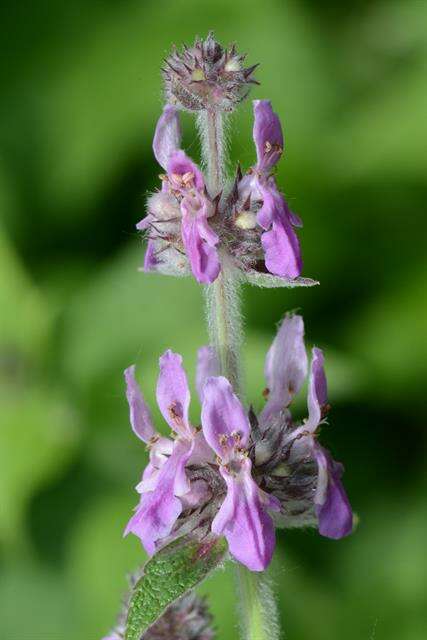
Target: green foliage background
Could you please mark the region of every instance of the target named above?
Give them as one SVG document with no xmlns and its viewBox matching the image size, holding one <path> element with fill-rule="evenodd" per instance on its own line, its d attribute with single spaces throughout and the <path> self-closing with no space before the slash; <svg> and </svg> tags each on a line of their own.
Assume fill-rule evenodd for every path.
<svg viewBox="0 0 427 640">
<path fill-rule="evenodd" d="M 221 41 L 236 40 L 251 62 L 261 62 L 254 98 L 270 98 L 284 125 L 288 148 L 278 176 L 294 209 L 303 216 L 304 275 L 318 278 L 322 285 L 314 290 L 245 291 L 247 379 L 250 399 L 261 405 L 263 357 L 277 322 L 288 308 L 304 311 L 308 340 L 326 349 L 332 406 L 331 427 L 324 434 L 335 456 L 346 464 L 346 487 L 361 521 L 356 535 L 339 542 L 324 540 L 314 532 L 281 532 L 274 568 L 284 629 L 289 640 L 424 640 L 427 630 L 425 583 L 426 477 L 422 464 L 426 421 L 421 415 L 427 364 L 425 287 L 427 55 L 427 5 L 419 0 L 358 0 L 351 2 L 304 0 L 173 0 L 39 0 L 33 3 L 5 1 L 0 10 L 1 37 L 0 80 L 0 638 L 5 639 L 97 640 L 113 623 L 127 572 L 145 559 L 137 539 L 120 537 L 137 495 L 133 491 L 145 461 L 145 452 L 130 432 L 121 371 L 135 361 L 146 395 L 152 403 L 158 355 L 169 346 L 184 354 L 189 373 L 193 371 L 196 347 L 206 342 L 200 289 L 190 280 L 177 281 L 137 273 L 144 256 L 134 225 L 143 215 L 145 194 L 156 186 L 158 169 L 151 155 L 151 138 L 161 107 L 160 63 L 172 42 L 182 43 L 213 28 Z M 220 640 L 236 638 L 232 577 L 224 570 L 202 587 L 211 595 Z M 232 118 L 232 156 L 247 166 L 253 161 L 250 102 Z M 198 146 L 189 116 L 184 118 L 186 144 L 196 158 Z"/>
</svg>

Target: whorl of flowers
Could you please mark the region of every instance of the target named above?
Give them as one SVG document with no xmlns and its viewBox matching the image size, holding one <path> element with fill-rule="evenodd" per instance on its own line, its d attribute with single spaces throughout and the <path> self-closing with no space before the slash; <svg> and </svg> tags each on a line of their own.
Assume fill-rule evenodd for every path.
<svg viewBox="0 0 427 640">
<path fill-rule="evenodd" d="M 268 100 L 256 100 L 254 104 L 254 126 L 253 133 L 257 162 L 243 175 L 240 169 L 226 191 L 219 194 L 209 192 L 206 180 L 201 170 L 180 148 L 181 138 L 178 111 L 171 105 L 166 105 L 157 125 L 153 143 L 155 157 L 165 171 L 161 176 L 162 186 L 148 201 L 146 217 L 137 225 L 138 230 L 147 231 L 148 243 L 144 265 L 144 271 L 156 271 L 170 275 L 186 275 L 190 273 L 201 283 L 210 284 L 217 278 L 220 271 L 219 251 L 228 253 L 236 270 L 249 280 L 258 273 L 270 274 L 286 281 L 297 279 L 302 269 L 301 251 L 294 228 L 303 226 L 300 218 L 291 211 L 279 190 L 272 172 L 283 152 L 283 135 L 279 119 Z"/>
<path fill-rule="evenodd" d="M 146 216 L 136 227 L 145 232 L 148 242 L 144 264 L 144 271 L 155 271 L 170 275 L 193 275 L 199 283 L 212 284 L 221 272 L 221 255 L 227 256 L 237 278 L 266 286 L 308 284 L 307 280 L 299 278 L 302 268 L 301 252 L 295 229 L 302 226 L 301 219 L 291 211 L 276 182 L 274 171 L 284 151 L 284 138 L 279 118 L 268 100 L 254 100 L 253 105 L 254 120 L 253 133 L 256 160 L 243 175 L 239 165 L 234 176 L 213 184 L 181 147 L 180 108 L 198 109 L 214 118 L 216 111 L 224 111 L 224 99 L 234 104 L 240 100 L 242 87 L 251 81 L 252 68 L 241 68 L 242 57 L 237 55 L 234 47 L 224 51 L 210 34 L 205 41 L 197 40 L 195 45 L 179 54 L 175 51 L 168 60 L 168 66 L 164 73 L 167 101 L 156 127 L 153 142 L 154 156 L 164 172 L 160 175 L 162 187 L 148 199 Z M 225 158 L 218 157 L 220 175 L 227 176 Z M 209 145 L 209 135 L 206 131 L 206 123 L 202 122 L 202 140 Z M 214 143 L 221 147 L 222 143 L 218 138 Z"/>
<path fill-rule="evenodd" d="M 183 533 L 191 531 L 200 538 L 212 533 L 227 539 L 231 556 L 253 571 L 263 571 L 270 563 L 275 545 L 275 526 L 283 527 L 318 526 L 320 534 L 332 538 L 341 538 L 352 531 L 352 512 L 341 482 L 342 468 L 318 442 L 318 436 L 329 409 L 322 351 L 314 347 L 308 378 L 308 417 L 301 425 L 293 421 L 289 408 L 295 396 L 299 392 L 308 372 L 308 363 L 303 336 L 304 330 L 301 315 L 287 315 L 266 357 L 265 372 L 267 402 L 258 416 L 244 407 L 225 377 L 217 375 L 218 364 L 211 348 L 203 347 L 199 350 L 196 380 L 201 407 L 201 426 L 189 422 L 190 393 L 181 357 L 169 350 L 160 359 L 160 371 L 157 387 L 157 400 L 161 413 L 172 431 L 171 437 L 163 437 L 155 430 L 149 409 L 136 382 L 134 366 L 125 371 L 131 424 L 134 432 L 149 448 L 150 460 L 137 487 L 141 499 L 125 530 L 139 536 L 147 552 L 151 554 Z"/>
</svg>

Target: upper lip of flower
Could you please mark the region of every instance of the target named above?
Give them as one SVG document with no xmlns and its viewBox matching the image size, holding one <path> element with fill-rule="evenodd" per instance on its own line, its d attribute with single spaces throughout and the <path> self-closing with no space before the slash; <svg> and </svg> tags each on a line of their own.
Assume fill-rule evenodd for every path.
<svg viewBox="0 0 427 640">
<path fill-rule="evenodd" d="M 319 525 L 319 532 L 323 535 L 334 538 L 341 537 L 352 531 L 352 515 L 351 508 L 341 483 L 342 466 L 334 461 L 329 454 L 317 441 L 319 427 L 324 423 L 325 413 L 329 407 L 327 400 L 327 389 L 323 353 L 320 349 L 313 347 L 307 394 L 308 417 L 302 425 L 288 431 L 280 445 L 288 452 L 301 440 L 307 440 L 309 457 L 316 462 L 318 468 L 316 493 L 314 497 Z M 283 410 L 287 407 L 296 393 L 300 390 L 307 373 L 308 365 L 304 342 L 304 327 L 302 317 L 295 315 L 287 315 L 280 327 L 266 358 L 265 373 L 270 391 L 266 405 L 260 415 L 261 430 L 268 434 L 268 428 L 276 420 L 280 421 Z M 264 459 L 261 466 L 265 468 L 266 463 Z"/>
</svg>

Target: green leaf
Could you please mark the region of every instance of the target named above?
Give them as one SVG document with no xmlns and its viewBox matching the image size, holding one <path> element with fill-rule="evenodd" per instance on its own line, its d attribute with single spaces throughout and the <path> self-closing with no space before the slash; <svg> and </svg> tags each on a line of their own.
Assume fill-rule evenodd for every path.
<svg viewBox="0 0 427 640">
<path fill-rule="evenodd" d="M 249 284 L 260 287 L 271 288 L 278 288 L 276 287 L 284 288 L 307 287 L 318 285 L 319 282 L 310 278 L 298 277 L 294 279 L 289 279 L 276 276 L 266 273 L 260 273 L 254 270 L 252 270 L 247 272 L 246 276 L 246 280 Z"/>
<path fill-rule="evenodd" d="M 130 602 L 127 621 L 125 640 L 139 640 L 141 636 L 162 614 L 168 606 L 182 596 L 189 590 L 195 587 L 213 570 L 223 561 L 227 547 L 224 539 L 220 538 L 210 542 L 200 543 L 188 537 L 183 537 L 163 549 L 147 562 L 144 569 L 144 574 L 136 584 Z"/>
</svg>

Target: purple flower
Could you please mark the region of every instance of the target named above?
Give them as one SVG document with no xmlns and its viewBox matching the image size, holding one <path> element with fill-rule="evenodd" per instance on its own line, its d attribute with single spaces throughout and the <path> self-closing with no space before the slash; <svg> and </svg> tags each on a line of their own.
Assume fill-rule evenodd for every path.
<svg viewBox="0 0 427 640">
<path fill-rule="evenodd" d="M 294 397 L 299 391 L 307 375 L 308 364 L 304 341 L 304 325 L 302 317 L 297 315 L 286 315 L 267 354 L 265 364 L 265 376 L 267 387 L 265 394 L 268 398 L 265 406 L 259 417 L 261 426 L 267 423 L 273 417 L 288 407 Z"/>
<path fill-rule="evenodd" d="M 317 432 L 329 408 L 327 401 L 327 384 L 324 369 L 324 359 L 322 351 L 313 347 L 308 386 L 308 418 L 300 427 L 293 427 L 288 407 L 294 395 L 300 390 L 307 372 L 307 357 L 303 340 L 304 328 L 302 317 L 287 315 L 284 320 L 267 355 L 265 373 L 268 386 L 268 400 L 259 417 L 260 429 L 266 433 L 273 424 L 282 424 L 284 446 L 288 460 L 307 460 L 308 455 L 317 464 L 317 477 L 314 501 L 320 534 L 332 538 L 340 538 L 352 532 L 352 510 L 341 482 L 343 466 L 332 459 L 329 453 L 317 442 Z M 263 461 L 268 457 L 262 447 L 259 447 L 258 459 Z"/>
<path fill-rule="evenodd" d="M 153 140 L 153 152 L 158 163 L 166 170 L 170 158 L 175 151 L 180 148 L 181 140 L 182 136 L 179 118 L 176 108 L 168 103 L 164 108 L 161 116 L 158 121 Z"/>
<path fill-rule="evenodd" d="M 254 122 L 253 135 L 257 156 L 257 163 L 251 169 L 249 173 L 243 177 L 237 186 L 241 202 L 245 201 L 249 207 L 252 200 L 260 203 L 256 216 L 256 222 L 262 229 L 261 241 L 264 255 L 266 269 L 272 274 L 284 278 L 295 279 L 301 274 L 302 264 L 299 242 L 293 227 L 302 225 L 300 219 L 291 212 L 283 196 L 278 190 L 274 177 L 270 175 L 272 170 L 280 159 L 283 151 L 283 135 L 281 125 L 277 114 L 273 112 L 270 101 L 266 100 L 255 100 L 254 104 Z"/>
<path fill-rule="evenodd" d="M 176 261 L 175 253 L 181 241 L 183 250 L 189 261 L 193 275 L 200 283 L 212 283 L 218 275 L 220 267 L 216 246 L 220 240 L 209 224 L 209 219 L 214 213 L 211 201 L 207 195 L 203 174 L 194 162 L 179 148 L 181 140 L 178 112 L 172 105 L 166 105 L 157 125 L 153 142 L 154 155 L 159 163 L 167 172 L 163 177 L 162 191 L 149 200 L 148 215 L 136 226 L 140 230 L 150 230 L 144 265 L 146 271 L 156 270 L 165 262 Z"/>
<path fill-rule="evenodd" d="M 132 430 L 148 445 L 150 452 L 150 461 L 137 488 L 141 496 L 139 503 L 125 530 L 125 535 L 131 532 L 139 537 L 146 550 L 150 555 L 155 552 L 156 542 L 169 535 L 183 508 L 181 498 L 185 497 L 188 502 L 193 502 L 192 489 L 186 471 L 186 466 L 189 462 L 209 458 L 209 451 L 202 434 L 190 424 L 188 416 L 190 394 L 181 356 L 169 350 L 160 358 L 160 372 L 157 388 L 157 401 L 162 414 L 175 435 L 175 441 L 160 436 L 154 431 L 149 410 L 134 377 L 134 367 L 127 368 L 125 375 Z M 199 486 L 195 490 L 199 494 Z"/>
<path fill-rule="evenodd" d="M 126 529 L 139 537 L 148 553 L 153 555 L 161 541 L 170 541 L 184 532 L 197 531 L 198 536 L 206 536 L 209 528 L 216 536 L 225 535 L 232 556 L 253 571 L 263 571 L 270 563 L 275 545 L 275 525 L 300 526 L 317 523 L 321 535 L 333 538 L 343 537 L 352 531 L 352 511 L 341 482 L 343 469 L 318 442 L 317 433 L 328 409 L 326 380 L 321 349 L 313 348 L 308 387 L 308 418 L 303 424 L 294 425 L 289 407 L 295 395 L 300 391 L 307 374 L 308 363 L 304 343 L 304 325 L 300 315 L 287 315 L 284 320 L 267 354 L 265 368 L 267 403 L 257 419 L 252 411 L 253 431 L 250 425 L 248 414 L 226 378 L 218 375 L 218 360 L 212 348 L 203 346 L 198 353 L 196 385 L 202 405 L 201 419 L 202 431 L 196 429 L 189 420 L 190 394 L 181 356 L 169 350 L 160 358 L 160 373 L 157 386 L 157 400 L 161 413 L 174 434 L 173 440 L 159 435 L 154 428 L 149 410 L 134 377 L 134 366 L 125 371 L 132 430 L 148 445 L 150 461 L 136 490 L 140 493 L 140 502 Z"/>
<path fill-rule="evenodd" d="M 255 171 L 263 173 L 267 172 L 274 167 L 279 160 L 283 152 L 284 143 L 283 134 L 279 118 L 273 111 L 270 102 L 266 100 L 253 100 L 254 118 L 253 136 L 256 148 L 257 160 Z"/>
<path fill-rule="evenodd" d="M 326 537 L 334 539 L 339 539 L 350 534 L 353 528 L 353 522 L 352 509 L 342 484 L 341 479 L 344 469 L 342 464 L 333 460 L 327 450 L 322 447 L 316 442 L 314 442 L 314 455 L 318 465 L 318 478 L 316 495 L 314 499 L 319 525 L 319 530 L 320 534 Z"/>
<path fill-rule="evenodd" d="M 174 442 L 170 439 L 159 435 L 155 430 L 152 421 L 150 410 L 145 401 L 135 378 L 135 366 L 133 365 L 124 371 L 126 386 L 126 394 L 129 406 L 130 420 L 132 429 L 136 436 L 148 446 L 150 461 L 144 472 L 142 480 L 138 487 L 141 490 L 148 490 L 156 481 L 155 479 L 158 474 L 159 470 L 172 452 Z"/>
<path fill-rule="evenodd" d="M 198 351 L 196 375 L 196 386 L 199 397 L 202 403 L 204 396 L 204 387 L 207 379 L 218 374 L 219 370 L 219 363 L 214 348 L 210 346 L 202 346 Z"/>
<path fill-rule="evenodd" d="M 227 486 L 227 494 L 212 524 L 212 531 L 218 535 L 225 535 L 231 554 L 252 571 L 262 571 L 267 567 L 271 560 L 275 545 L 275 537 L 273 521 L 267 511 L 267 507 L 277 509 L 276 501 L 261 490 L 251 476 L 252 465 L 247 452 L 249 441 L 250 427 L 247 415 L 237 396 L 233 392 L 230 384 L 225 377 L 210 377 L 205 384 L 202 412 L 202 426 L 205 437 L 208 443 L 218 456 L 221 474 Z"/>
<path fill-rule="evenodd" d="M 322 447 L 313 437 L 312 444 L 313 454 L 318 466 L 318 477 L 316 494 L 314 500 L 319 523 L 319 532 L 324 536 L 335 539 L 343 537 L 351 533 L 353 526 L 353 520 L 351 507 L 341 481 L 344 468 L 342 464 L 333 460 L 327 450 Z M 327 384 L 324 369 L 324 360 L 322 350 L 313 347 L 309 382 L 308 401 L 309 417 L 302 429 L 314 435 L 327 409 Z"/>
<path fill-rule="evenodd" d="M 182 276 L 191 272 L 199 283 L 210 284 L 218 277 L 221 268 L 219 256 L 220 249 L 229 265 L 241 273 L 251 283 L 260 286 L 309 286 L 317 283 L 311 280 L 299 278 L 302 267 L 300 247 L 294 228 L 303 225 L 298 216 L 291 212 L 284 197 L 280 192 L 272 173 L 283 152 L 283 134 L 279 119 L 268 100 L 258 100 L 254 103 L 254 123 L 253 134 L 257 161 L 243 177 L 239 170 L 233 185 L 226 185 L 220 193 L 209 193 L 203 173 L 181 148 L 181 134 L 177 107 L 167 104 L 157 124 L 153 142 L 154 156 L 166 172 L 161 177 L 163 187 L 149 198 L 147 216 L 136 225 L 138 229 L 147 233 L 148 243 L 144 263 L 144 270 Z"/>
<path fill-rule="evenodd" d="M 250 424 L 245 410 L 226 379 L 214 376 L 219 368 L 213 348 L 203 346 L 198 353 L 196 383 L 202 403 L 202 431 L 197 431 L 189 422 L 190 395 L 181 357 L 168 350 L 160 359 L 160 373 L 157 388 L 157 400 L 162 415 L 175 434 L 175 439 L 160 437 L 154 429 L 150 413 L 134 376 L 134 366 L 126 370 L 127 395 L 133 432 L 149 446 L 150 461 L 137 488 L 141 495 L 140 502 L 124 533 L 132 532 L 140 538 L 147 552 L 153 555 L 159 542 L 169 537 L 176 522 L 185 509 L 196 511 L 208 501 L 213 507 L 202 515 L 202 522 L 210 513 L 212 533 L 226 536 L 230 552 L 236 559 L 253 571 L 263 571 L 271 560 L 275 544 L 274 524 L 268 510 L 279 510 L 278 500 L 262 491 L 251 475 L 252 464 L 249 454 Z M 218 479 L 213 478 L 210 490 L 203 478 L 211 477 L 213 473 Z M 195 476 L 190 474 L 190 468 L 200 470 Z"/>
</svg>

